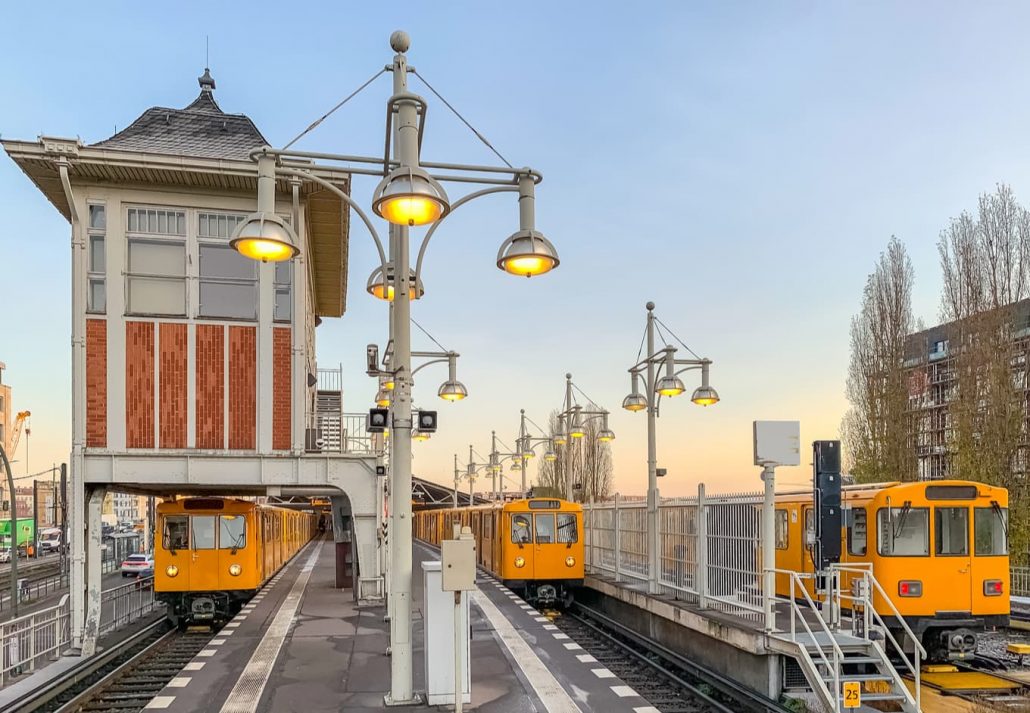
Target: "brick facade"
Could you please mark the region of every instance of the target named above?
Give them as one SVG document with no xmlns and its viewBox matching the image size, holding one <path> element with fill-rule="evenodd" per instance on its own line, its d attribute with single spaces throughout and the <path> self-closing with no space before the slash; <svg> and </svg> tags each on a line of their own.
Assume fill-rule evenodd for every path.
<svg viewBox="0 0 1030 713">
<path fill-rule="evenodd" d="M 273 328 L 273 378 L 272 449 L 277 450 L 289 450 L 292 445 L 291 397 L 292 371 L 292 330 L 288 328 Z"/>
<path fill-rule="evenodd" d="M 103 319 L 87 319 L 86 327 L 86 446 L 93 448 L 105 448 L 107 444 L 107 322 Z"/>
<path fill-rule="evenodd" d="M 252 450 L 256 448 L 256 390 L 257 356 L 256 342 L 257 330 L 253 327 L 229 326 L 229 449 L 238 450 Z"/>
<path fill-rule="evenodd" d="M 183 323 L 159 323 L 159 334 L 160 366 L 159 373 L 159 414 L 160 447 L 181 449 L 187 447 L 187 325 Z"/>
<path fill-rule="evenodd" d="M 155 378 L 154 331 L 154 322 L 126 321 L 125 373 L 126 385 L 125 397 L 126 443 L 127 448 L 154 448 L 155 424 L 154 384 Z"/>
<path fill-rule="evenodd" d="M 222 449 L 225 445 L 225 386 L 224 381 L 225 327 L 221 325 L 197 324 L 196 329 L 196 352 L 195 356 L 196 380 L 196 426 L 195 447 L 205 449 Z"/>
</svg>

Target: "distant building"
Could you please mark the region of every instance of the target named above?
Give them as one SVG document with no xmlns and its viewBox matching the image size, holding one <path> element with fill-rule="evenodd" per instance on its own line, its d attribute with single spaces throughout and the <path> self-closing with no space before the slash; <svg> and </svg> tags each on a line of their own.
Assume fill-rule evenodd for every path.
<svg viewBox="0 0 1030 713">
<path fill-rule="evenodd" d="M 904 365 L 908 384 L 910 413 L 914 419 L 914 444 L 917 460 L 919 478 L 923 480 L 941 479 L 954 476 L 949 470 L 951 455 L 949 445 L 953 440 L 953 417 L 948 406 L 957 393 L 956 359 L 958 350 L 952 347 L 957 323 L 949 322 L 909 335 L 906 340 Z M 1030 393 L 1028 377 L 1028 357 L 1030 353 L 1030 298 L 1010 305 L 1010 336 L 1014 347 L 1011 362 L 1013 389 L 1022 393 L 1027 419 L 1030 419 Z M 1014 468 L 1026 469 L 1029 443 L 1024 440 L 1019 446 Z"/>
<path fill-rule="evenodd" d="M 13 457 L 11 450 L 11 439 L 13 435 L 13 425 L 11 413 L 11 387 L 4 382 L 3 373 L 6 368 L 6 364 L 0 361 L 0 444 L 2 444 L 9 458 Z"/>
</svg>

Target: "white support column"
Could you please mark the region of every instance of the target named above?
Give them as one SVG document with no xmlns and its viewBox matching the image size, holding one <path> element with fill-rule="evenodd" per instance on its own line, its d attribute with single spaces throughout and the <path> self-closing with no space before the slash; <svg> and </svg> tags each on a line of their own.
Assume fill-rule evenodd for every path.
<svg viewBox="0 0 1030 713">
<path fill-rule="evenodd" d="M 762 594 L 765 624 L 765 630 L 769 632 L 775 629 L 774 595 L 775 591 L 775 516 L 775 465 L 765 465 L 761 476 L 764 482 L 764 496 L 762 509 L 761 530 L 761 543 L 763 578 Z"/>
<path fill-rule="evenodd" d="M 106 298 L 107 426 L 107 448 L 115 452 L 124 452 L 126 443 L 126 357 L 126 328 L 125 324 L 126 300 L 127 242 L 122 204 L 110 190 L 104 193 L 106 222 L 105 243 L 106 275 Z M 155 351 L 155 364 L 159 355 Z"/>
<path fill-rule="evenodd" d="M 613 537 L 615 576 L 615 582 L 621 581 L 620 567 L 621 551 L 621 535 L 620 498 L 619 493 L 616 493 L 614 497 L 613 523 L 614 537 Z"/>
<path fill-rule="evenodd" d="M 708 540 L 707 507 L 705 496 L 705 483 L 699 483 L 698 488 L 697 520 L 695 578 L 695 586 L 698 596 L 698 605 L 702 608 L 707 608 L 708 582 Z"/>
<path fill-rule="evenodd" d="M 96 651 L 96 644 L 98 639 L 101 614 L 102 579 L 101 562 L 102 506 L 106 491 L 102 488 L 94 488 L 89 491 L 86 504 L 87 516 L 87 553 L 85 571 L 85 614 L 81 646 L 83 656 L 92 656 Z"/>
<path fill-rule="evenodd" d="M 274 291 L 274 280 L 275 262 L 260 262 L 258 266 L 258 320 L 256 346 L 257 352 L 256 415 L 257 453 L 272 454 L 273 432 L 273 383 L 275 367 L 273 341 Z M 258 183 L 258 210 L 265 210 L 268 205 L 275 206 L 274 158 L 263 156 L 258 159 L 259 176 Z"/>
<path fill-rule="evenodd" d="M 291 329 L 292 349 L 291 407 L 292 411 L 292 450 L 297 454 L 303 453 L 305 449 L 306 427 L 308 358 L 307 347 L 308 299 L 307 262 L 306 258 L 309 248 L 308 238 L 299 197 L 300 180 L 296 179 L 291 181 L 293 204 L 294 230 L 304 247 L 293 262 L 291 291 L 292 311 Z"/>
</svg>

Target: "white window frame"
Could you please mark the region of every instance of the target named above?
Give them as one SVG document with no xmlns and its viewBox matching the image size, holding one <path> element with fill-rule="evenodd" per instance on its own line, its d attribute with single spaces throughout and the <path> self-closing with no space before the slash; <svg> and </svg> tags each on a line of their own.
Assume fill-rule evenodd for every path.
<svg viewBox="0 0 1030 713">
<path fill-rule="evenodd" d="M 189 313 L 190 297 L 189 283 L 190 271 L 189 251 L 190 231 L 189 226 L 190 210 L 184 207 L 139 205 L 124 205 L 126 258 L 125 267 L 125 315 L 177 318 L 186 318 Z M 173 282 L 181 282 L 183 287 L 183 303 L 181 312 L 145 312 L 132 309 L 131 292 L 132 281 L 135 278 Z M 182 275 L 177 275 L 137 272 L 130 271 L 132 244 L 165 244 L 181 246 L 183 254 L 183 266 Z M 138 229 L 131 231 L 129 216 L 132 211 L 153 211 L 184 216 L 184 231 L 180 233 L 142 231 Z"/>
<path fill-rule="evenodd" d="M 255 261 L 254 278 L 211 277 L 202 275 L 202 248 L 209 247 L 229 249 L 228 244 L 231 233 L 225 236 L 201 235 L 200 225 L 202 216 L 229 217 L 241 220 L 246 219 L 247 213 L 204 209 L 197 209 L 192 212 L 189 222 L 196 230 L 196 263 L 195 276 L 197 283 L 197 297 L 194 312 L 195 320 L 208 321 L 245 322 L 253 323 L 258 321 L 258 303 L 260 299 L 260 275 Z M 253 285 L 255 295 L 253 317 L 230 316 L 214 314 L 202 314 L 203 306 L 201 300 L 202 288 L 204 284 L 214 284 L 248 286 Z"/>
<path fill-rule="evenodd" d="M 90 202 L 87 206 L 87 279 L 86 312 L 90 314 L 106 314 L 107 298 L 106 269 L 107 262 L 106 255 L 106 204 L 99 202 Z M 102 270 L 97 270 L 93 260 L 94 253 L 93 245 L 96 240 L 104 240 L 104 265 Z M 93 297 L 95 285 L 102 285 L 104 293 L 104 304 L 102 308 L 95 306 Z M 93 211 L 96 207 L 102 210 L 104 215 L 103 225 L 95 228 L 92 223 Z"/>
</svg>

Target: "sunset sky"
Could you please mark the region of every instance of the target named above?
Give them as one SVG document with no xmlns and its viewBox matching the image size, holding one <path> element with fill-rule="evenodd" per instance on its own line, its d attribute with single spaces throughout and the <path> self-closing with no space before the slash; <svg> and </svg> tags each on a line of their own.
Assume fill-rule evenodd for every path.
<svg viewBox="0 0 1030 713">
<path fill-rule="evenodd" d="M 663 495 L 688 494 L 703 480 L 712 492 L 760 487 L 750 450 L 753 419 L 800 419 L 803 442 L 837 437 L 844 410 L 849 320 L 858 308 L 865 278 L 892 233 L 906 242 L 916 270 L 915 312 L 930 325 L 937 321 L 940 277 L 935 240 L 952 215 L 974 207 L 978 194 L 1003 181 L 1030 204 L 1030 97 L 1026 90 L 1030 7 L 1023 3 L 817 2 L 528 3 L 328 3 L 318 12 L 296 5 L 254 3 L 248 13 L 229 3 L 179 2 L 174 6 L 131 3 L 71 3 L 58 14 L 70 34 L 41 41 L 39 31 L 9 32 L 0 48 L 0 130 L 4 138 L 33 139 L 41 133 L 98 142 L 153 105 L 183 107 L 196 96 L 209 36 L 211 70 L 224 111 L 248 114 L 271 142 L 279 147 L 390 61 L 389 32 L 402 27 L 412 34 L 410 61 L 514 165 L 532 165 L 545 175 L 537 191 L 537 227 L 555 243 L 562 261 L 556 272 L 530 280 L 513 278 L 494 267 L 497 247 L 518 225 L 517 207 L 507 195 L 485 199 L 458 210 L 436 234 L 425 263 L 426 298 L 414 304 L 413 316 L 446 346 L 461 353 L 458 374 L 472 395 L 463 403 L 446 405 L 434 395 L 446 369 L 419 372 L 416 403 L 439 406 L 441 431 L 415 449 L 415 474 L 448 483 L 455 451 L 465 461 L 470 443 L 486 455 L 492 428 L 512 446 L 521 407 L 540 425 L 562 401 L 565 373 L 611 414 L 616 490 L 639 495 L 646 489 L 645 416 L 620 409 L 644 328 L 645 302 L 654 300 L 659 317 L 694 351 L 713 360 L 711 379 L 723 402 L 703 410 L 683 398 L 664 402 L 658 436 Z M 0 354 L 16 407 L 33 411 L 29 473 L 66 459 L 70 448 L 70 323 L 69 226 L 7 156 L 0 158 L 0 207 L 7 222 L 0 234 Z M 319 364 L 344 364 L 347 411 L 367 410 L 376 387 L 364 374 L 364 345 L 386 340 L 386 306 L 363 292 L 375 260 L 372 243 L 355 220 L 352 229 L 347 314 L 318 328 Z M 311 150 L 372 155 L 382 152 L 388 77 L 383 77 L 296 146 Z M 497 159 L 415 78 L 411 87 L 431 100 L 423 156 L 428 160 L 491 163 Z M 18 27 L 49 28 L 56 8 L 40 3 L 17 7 Z M 807 483 L 806 465 L 780 471 L 784 483 Z M 374 182 L 358 179 L 354 197 L 369 203 Z M 16 454 L 15 474 L 26 473 L 25 445 Z M 432 348 L 416 331 L 414 347 Z"/>
</svg>

